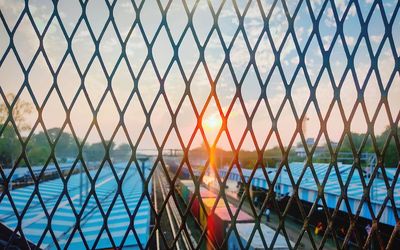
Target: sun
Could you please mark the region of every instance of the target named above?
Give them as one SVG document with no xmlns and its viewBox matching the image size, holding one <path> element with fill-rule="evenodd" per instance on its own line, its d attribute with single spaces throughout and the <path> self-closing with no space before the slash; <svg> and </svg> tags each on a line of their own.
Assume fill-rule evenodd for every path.
<svg viewBox="0 0 400 250">
<path fill-rule="evenodd" d="M 203 127 L 207 128 L 208 129 L 216 129 L 220 127 L 222 123 L 221 119 L 216 115 L 212 115 L 203 120 Z"/>
</svg>

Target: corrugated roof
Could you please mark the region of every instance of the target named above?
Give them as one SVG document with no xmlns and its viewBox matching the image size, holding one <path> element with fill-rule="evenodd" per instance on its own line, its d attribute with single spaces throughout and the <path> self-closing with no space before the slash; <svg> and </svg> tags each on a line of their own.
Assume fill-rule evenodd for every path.
<svg viewBox="0 0 400 250">
<path fill-rule="evenodd" d="M 136 207 L 140 203 L 134 222 L 134 228 L 140 242 L 144 247 L 148 240 L 149 235 L 150 213 L 149 202 L 145 196 L 141 201 L 142 189 L 142 182 L 135 167 L 131 167 L 124 180 L 122 188 L 129 214 L 120 196 L 118 196 L 107 220 L 109 230 L 115 245 L 119 246 L 127 231 L 130 223 L 129 213 L 132 214 Z M 67 183 L 70 200 L 64 195 L 51 221 L 52 228 L 57 242 L 63 248 L 67 242 L 76 223 L 76 219 L 71 206 L 71 201 L 78 214 L 82 208 L 80 190 L 80 174 L 74 174 Z M 48 221 L 36 194 L 22 220 L 22 228 L 26 238 L 36 244 L 40 240 Z M 82 214 L 80 225 L 83 236 L 91 248 L 102 229 L 104 221 L 93 195 L 91 196 Z M 106 214 L 117 191 L 117 184 L 109 166 L 104 166 L 96 182 L 95 191 L 102 209 Z M 63 189 L 61 179 L 50 180 L 39 184 L 39 191 L 48 212 L 51 212 Z M 17 221 L 7 196 L 0 202 L 0 221 L 12 229 L 16 227 Z M 11 195 L 18 212 L 22 212 L 34 189 L 33 185 L 11 191 Z M 71 249 L 85 248 L 79 230 L 75 232 L 69 245 Z M 108 248 L 112 247 L 107 231 L 103 230 L 96 248 Z M 42 243 L 42 248 L 51 248 L 55 247 L 51 234 L 47 232 Z M 123 246 L 136 246 L 138 242 L 131 231 Z M 122 176 L 124 164 L 116 164 L 115 168 L 119 177 Z M 82 203 L 86 201 L 86 190 L 82 196 Z M 95 173 L 93 169 L 90 173 L 93 177 Z M 90 185 L 82 185 L 90 189 Z"/>
<path fill-rule="evenodd" d="M 24 176 L 31 177 L 31 173 L 27 167 L 18 167 L 14 170 L 11 168 L 3 169 L 4 175 L 8 178 L 11 172 L 13 172 L 11 179 L 12 180 L 13 180 L 24 177 Z M 49 164 L 46 168 L 44 172 L 48 174 L 56 173 L 57 171 L 55 164 Z M 72 167 L 72 163 L 61 163 L 63 164 L 58 164 L 60 171 L 64 171 L 68 170 Z M 31 169 L 34 175 L 39 175 L 43 168 L 43 166 L 32 166 Z M 1 175 L 0 179 L 2 179 Z"/>
<path fill-rule="evenodd" d="M 335 169 L 332 168 L 325 185 L 324 192 L 328 207 L 335 209 L 342 192 Z M 348 198 L 351 209 L 351 212 L 355 213 L 360 205 L 362 197 L 364 192 L 361 177 L 357 171 L 354 171 L 350 181 L 347 193 Z M 318 195 L 318 189 L 311 170 L 308 166 L 299 186 L 299 195 L 300 199 L 313 203 Z M 377 177 L 374 180 L 370 193 L 372 208 L 376 216 L 383 205 L 387 194 L 387 189 L 383 179 Z M 284 195 L 290 195 L 292 191 L 292 183 L 287 172 L 289 170 L 284 167 L 279 176 L 275 188 L 275 192 Z M 385 210 L 380 219 L 381 223 L 392 225 L 396 224 L 391 203 L 389 201 L 386 205 Z M 289 169 L 293 177 L 294 183 L 297 183 L 302 173 L 305 164 L 301 162 L 293 162 L 289 164 Z M 262 169 L 257 169 L 252 181 L 252 185 L 261 188 L 268 189 L 268 185 Z M 319 183 L 322 184 L 330 164 L 321 163 L 317 163 L 313 165 Z M 338 167 L 340 176 L 344 184 L 350 176 L 352 165 L 340 164 Z M 237 168 L 233 168 L 229 175 L 229 179 L 237 181 L 241 181 L 240 175 Z M 372 217 L 366 204 L 364 202 L 360 215 L 365 218 L 371 219 Z M 394 198 L 398 213 L 400 213 L 400 192 L 394 192 Z M 272 181 L 276 173 L 276 169 L 267 168 L 268 178 Z M 241 170 L 247 182 L 252 170 L 246 169 Z M 222 178 L 227 174 L 227 169 L 225 168 L 220 170 L 219 174 Z M 347 212 L 344 201 L 341 202 L 340 210 Z M 394 175 L 395 171 L 389 169 L 385 171 L 390 175 Z M 400 180 L 396 185 L 395 190 L 400 190 Z M 368 185 L 369 180 L 367 177 L 363 177 Z M 392 185 L 391 181 L 389 184 Z"/>
</svg>

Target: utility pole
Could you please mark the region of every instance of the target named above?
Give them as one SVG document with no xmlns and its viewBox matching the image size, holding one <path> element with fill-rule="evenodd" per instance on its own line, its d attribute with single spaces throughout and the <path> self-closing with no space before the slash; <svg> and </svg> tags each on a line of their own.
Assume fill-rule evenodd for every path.
<svg viewBox="0 0 400 250">
<path fill-rule="evenodd" d="M 82 191 L 83 187 L 83 183 L 82 168 L 82 163 L 80 163 L 80 203 L 78 204 L 82 205 L 82 197 L 83 189 Z"/>
<path fill-rule="evenodd" d="M 306 136 L 307 128 L 307 121 L 309 121 L 309 117 L 305 116 L 303 120 L 302 121 L 302 128 L 303 134 L 305 137 L 306 140 L 307 138 L 307 134 Z"/>
<path fill-rule="evenodd" d="M 149 159 L 149 157 L 147 156 L 140 156 L 136 159 L 140 162 L 141 171 L 144 177 L 144 180 L 142 182 L 142 192 L 145 192 L 145 182 L 146 178 L 145 171 L 146 167 L 145 169 L 145 164 Z"/>
</svg>

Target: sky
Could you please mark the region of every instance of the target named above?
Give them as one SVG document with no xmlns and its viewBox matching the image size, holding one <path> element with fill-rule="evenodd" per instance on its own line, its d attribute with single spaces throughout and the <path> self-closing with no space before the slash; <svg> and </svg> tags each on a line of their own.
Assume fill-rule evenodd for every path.
<svg viewBox="0 0 400 250">
<path fill-rule="evenodd" d="M 78 138 L 84 138 L 88 132 L 88 142 L 97 142 L 101 138 L 96 129 L 87 130 L 94 117 L 91 108 L 98 109 L 97 121 L 106 141 L 112 137 L 120 119 L 118 110 L 124 110 L 123 122 L 134 145 L 147 121 L 139 99 L 142 99 L 146 113 L 151 107 L 163 81 L 166 95 L 159 96 L 149 119 L 159 145 L 163 142 L 172 120 L 169 109 L 176 115 L 176 123 L 183 143 L 187 145 L 197 125 L 196 113 L 205 111 L 203 124 L 207 140 L 212 144 L 219 129 L 221 117 L 216 102 L 220 103 L 224 116 L 228 115 L 227 124 L 233 147 L 237 148 L 247 126 L 246 115 L 251 117 L 257 146 L 262 147 L 272 125 L 271 118 L 276 116 L 286 96 L 285 80 L 291 87 L 291 95 L 296 113 L 300 116 L 310 95 L 308 84 L 316 87 L 316 101 L 324 119 L 333 97 L 333 88 L 344 78 L 340 97 L 347 120 L 357 99 L 357 85 L 362 89 L 369 119 L 377 113 L 374 133 L 380 134 L 389 123 L 389 117 L 394 120 L 399 116 L 400 102 L 400 71 L 395 72 L 395 57 L 400 54 L 400 24 L 400 12 L 394 13 L 396 1 L 383 1 L 383 10 L 370 0 L 360 0 L 358 8 L 354 3 L 348 8 L 349 1 L 337 0 L 334 7 L 329 3 L 325 6 L 323 0 L 310 0 L 313 16 L 321 16 L 317 33 L 322 39 L 319 45 L 305 0 L 299 7 L 297 1 L 287 1 L 288 14 L 292 17 L 298 8 L 294 24 L 294 33 L 285 38 L 288 24 L 282 2 L 278 0 L 274 10 L 270 12 L 273 1 L 252 1 L 247 9 L 247 1 L 237 1 L 236 6 L 231 2 L 199 0 L 197 5 L 192 1 L 185 2 L 174 0 L 170 5 L 164 0 L 159 7 L 156 1 L 135 1 L 141 8 L 140 14 L 135 12 L 130 0 L 117 0 L 113 13 L 117 29 L 107 21 L 110 13 L 104 0 L 90 0 L 85 8 L 91 31 L 81 17 L 82 11 L 79 1 L 60 0 L 56 10 L 65 28 L 66 38 L 57 18 L 53 16 L 54 7 L 52 1 L 39 0 L 29 1 L 29 10 L 33 20 L 24 11 L 24 1 L 0 0 L 0 9 L 6 23 L 0 21 L 0 88 L 5 93 L 21 93 L 20 99 L 36 105 L 24 83 L 24 71 L 29 71 L 27 80 L 40 108 L 49 93 L 42 114 L 46 128 L 61 127 L 67 118 L 63 105 L 71 110 L 70 119 Z M 278 120 L 277 126 L 283 145 L 287 145 L 293 136 L 296 124 L 291 106 L 286 99 Z M 326 125 L 331 140 L 338 141 L 343 131 L 343 124 L 338 105 L 336 102 Z M 344 73 L 348 61 L 341 37 L 333 43 L 333 38 L 337 30 L 335 14 L 343 22 L 344 39 L 350 54 L 356 49 L 353 72 L 358 76 L 356 81 L 351 71 Z M 304 126 L 306 137 L 316 137 L 321 127 L 313 101 L 306 111 L 308 120 Z M 359 133 L 366 132 L 367 126 L 361 105 L 357 107 L 350 130 Z M 388 94 L 390 117 L 383 108 L 376 110 L 382 93 L 379 82 Z M 327 69 L 321 70 L 323 62 L 321 50 L 329 50 L 333 46 L 329 61 L 334 83 Z M 176 130 L 172 130 L 164 148 L 181 148 Z M 147 127 L 140 144 L 140 148 L 153 148 L 155 144 Z M 381 15 L 383 11 L 387 23 L 395 18 L 390 40 L 384 36 L 385 25 Z M 361 27 L 358 10 L 362 20 L 368 20 L 368 41 L 360 37 Z M 241 148 L 252 151 L 255 147 L 251 134 L 247 133 Z M 118 145 L 127 142 L 125 131 L 120 128 L 116 133 L 114 140 Z M 216 145 L 226 149 L 232 148 L 225 131 Z M 191 11 L 195 5 L 193 20 L 194 36 L 191 28 L 187 29 L 188 19 L 185 8 Z M 187 94 L 177 112 L 186 89 L 185 82 L 190 82 L 190 91 L 196 112 Z M 39 113 L 35 110 L 25 118 L 33 127 Z M 43 45 L 45 55 L 39 47 L 39 40 L 31 21 L 36 24 L 40 37 L 44 34 Z M 18 56 L 10 48 L 10 39 L 6 30 L 15 31 L 13 39 Z M 378 70 L 371 70 L 370 50 L 377 58 Z M 205 105 L 214 83 L 218 96 Z M 269 16 L 269 35 L 265 32 L 262 12 Z M 300 59 L 297 48 L 304 54 L 306 70 L 298 67 Z M 203 139 L 198 130 L 191 147 L 200 145 Z M 281 68 L 276 67 L 274 49 L 279 49 Z M 245 15 L 242 29 L 237 33 L 239 22 L 238 15 Z M 278 145 L 275 134 L 268 143 L 267 148 Z M 161 8 L 168 8 L 166 22 L 162 22 Z M 218 12 L 218 29 L 213 28 L 213 15 Z M 93 39 L 99 40 L 99 53 L 93 57 L 95 49 Z M 200 60 L 199 46 L 204 46 L 204 63 Z M 259 97 L 265 95 L 268 105 L 263 101 L 257 104 Z M 118 38 L 127 43 L 124 52 Z M 241 93 L 243 103 L 234 95 Z M 62 93 L 62 102 L 54 86 Z M 44 130 L 40 124 L 34 132 Z M 149 59 L 148 54 L 153 56 L 155 64 Z M 170 37 L 176 49 L 176 59 Z M 242 84 L 238 92 L 235 83 Z M 112 91 L 107 89 L 109 78 Z M 22 23 L 14 27 L 20 17 Z M 225 62 L 226 57 L 230 59 L 230 65 Z M 82 86 L 86 89 L 88 96 L 82 91 Z M 72 42 L 69 51 L 67 40 Z M 134 21 L 140 19 L 141 27 Z M 146 44 L 151 42 L 151 51 Z M 254 52 L 254 61 L 249 57 Z M 64 131 L 71 131 L 68 125 Z M 228 54 L 225 48 L 231 48 Z"/>
</svg>

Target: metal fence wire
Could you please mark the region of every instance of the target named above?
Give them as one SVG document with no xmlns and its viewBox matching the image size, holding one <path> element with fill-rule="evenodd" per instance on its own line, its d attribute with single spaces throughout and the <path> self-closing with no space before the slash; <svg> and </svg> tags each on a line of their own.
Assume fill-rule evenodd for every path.
<svg viewBox="0 0 400 250">
<path fill-rule="evenodd" d="M 1 126 L 0 135 L 4 139 L 11 128 L 17 139 L 17 151 L 11 163 L 1 163 L 0 174 L 3 181 L 0 202 L 3 206 L 0 222 L 5 223 L 12 231 L 3 245 L 10 247 L 22 241 L 23 247 L 58 248 L 74 248 L 76 242 L 80 242 L 82 248 L 99 248 L 107 240 L 109 249 L 123 247 L 133 240 L 139 249 L 155 247 L 166 248 L 228 248 L 232 236 L 237 238 L 239 248 L 251 248 L 256 240 L 264 249 L 273 248 L 282 236 L 288 248 L 306 248 L 305 241 L 313 248 L 376 248 L 395 249 L 400 237 L 399 202 L 399 142 L 400 28 L 399 1 L 329 0 L 269 1 L 137 0 L 21 1 L 0 1 L 0 92 L 4 115 Z M 191 206 L 197 202 L 206 215 L 213 214 L 221 204 L 226 207 L 229 219 L 222 243 L 212 239 L 210 221 L 199 227 L 200 237 L 193 237 Z M 76 146 L 76 155 L 66 172 L 56 152 L 65 131 L 70 133 Z M 35 169 L 30 144 L 38 131 L 42 131 L 50 152 L 43 163 Z M 16 198 L 20 188 L 12 188 L 13 178 L 21 167 L 26 165 L 31 183 L 24 199 Z M 211 175 L 216 177 L 217 196 L 209 211 L 201 192 L 202 182 Z M 128 143 L 131 153 L 123 167 L 115 163 L 112 149 L 119 138 Z M 179 189 L 181 175 L 185 170 L 195 187 L 187 206 L 183 207 Z M 93 133 L 99 138 L 101 159 L 94 168 L 85 150 Z M 36 114 L 30 126 L 22 126 L 16 110 L 26 100 L 32 104 L 29 113 Z M 46 119 L 51 119 L 45 111 L 56 103 L 63 117 L 56 132 L 50 130 Z M 166 236 L 163 220 L 171 206 L 177 220 L 172 240 Z M 114 208 L 122 209 L 128 222 L 121 235 L 114 234 Z M 52 165 L 59 180 L 49 201 L 49 190 L 44 187 L 46 172 Z M 242 189 L 235 207 L 227 205 L 233 202 L 227 190 L 231 188 L 230 179 L 235 173 Z M 268 240 L 262 232 L 267 208 L 276 218 L 273 235 Z M 253 222 L 248 238 L 244 239 L 239 227 L 242 210 L 251 215 Z M 143 242 L 139 228 L 141 207 L 148 206 L 148 238 Z M 200 169 L 196 167 L 193 158 L 196 138 L 207 153 Z M 231 155 L 224 168 L 215 162 L 222 139 Z M 64 221 L 73 216 L 73 223 L 64 232 L 56 222 L 63 207 L 70 207 Z M 83 225 L 92 212 L 98 215 L 96 235 L 89 235 Z M 88 182 L 79 185 L 82 200 L 78 204 L 70 185 L 79 174 Z M 297 146 L 303 148 L 301 166 L 297 172 L 292 166 L 293 151 Z M 306 208 L 302 192 L 306 183 L 311 184 L 315 197 Z M 254 159 L 246 169 L 240 156 L 251 148 L 255 153 Z M 317 236 L 314 232 L 316 214 L 324 221 L 324 232 Z M 336 188 L 333 208 L 327 189 L 333 175 Z M 208 126 L 217 125 L 212 137 L 204 124 L 210 115 L 218 118 Z M 359 177 L 359 198 L 356 203 L 352 196 L 355 176 Z M 348 168 L 345 176 L 340 156 L 346 144 Z M 140 182 L 144 184 L 138 193 L 125 192 L 126 188 Z M 105 179 L 115 184 L 112 193 L 101 189 Z M 367 174 L 362 160 L 369 157 L 375 159 Z M 173 158 L 179 160 L 174 174 L 170 175 L 169 162 Z M 361 238 L 359 224 L 370 223 L 366 236 Z M 315 160 L 321 156 L 320 148 L 325 150 L 323 167 L 319 169 Z M 395 165 L 385 165 L 389 150 L 393 150 Z M 282 178 L 286 178 L 290 190 L 286 196 L 282 194 Z M 375 104 L 370 106 L 370 85 L 374 85 Z M 255 204 L 254 195 L 257 190 L 264 194 L 261 202 Z M 353 128 L 361 125 L 365 126 L 364 134 L 355 134 Z M 297 210 L 295 222 L 288 222 L 292 209 Z M 163 186 L 161 204 L 156 203 L 155 197 Z M 377 128 L 386 125 L 383 142 Z M 257 189 L 256 180 L 264 180 L 265 189 Z M 104 81 L 105 85 L 89 85 L 93 75 L 96 82 Z M 382 184 L 377 195 L 373 190 L 378 180 Z M 119 81 L 126 82 L 127 89 L 118 90 Z M 147 148 L 152 149 L 151 158 L 143 157 Z M 309 141 L 311 127 L 315 129 L 314 141 Z M 273 145 L 276 149 L 274 158 L 267 152 Z M 106 127 L 102 123 L 104 116 L 112 120 Z M 130 171 L 137 171 L 137 179 L 131 179 Z M 67 66 L 71 73 L 60 79 Z M 343 233 L 341 221 L 347 221 L 346 229 Z M 371 148 L 368 155 L 364 154 L 367 143 Z M 194 124 L 192 129 L 184 128 L 186 123 Z M 261 130 L 255 127 L 255 122 L 261 122 Z M 13 218 L 14 223 L 6 224 L 7 218 Z M 41 233 L 31 234 L 34 227 Z M 243 129 L 232 129 L 240 123 Z M 50 79 L 49 85 L 44 84 L 46 77 Z M 126 77 L 117 79 L 122 72 Z M 128 123 L 133 118 L 136 125 Z M 81 124 L 88 120 L 86 128 Z"/>
</svg>

